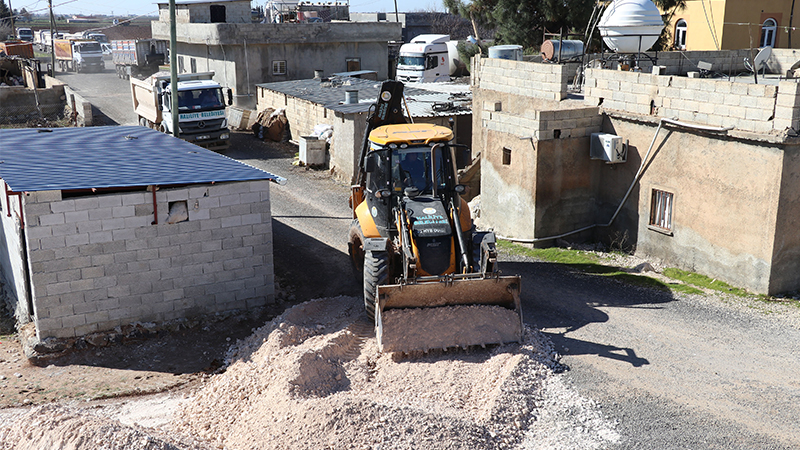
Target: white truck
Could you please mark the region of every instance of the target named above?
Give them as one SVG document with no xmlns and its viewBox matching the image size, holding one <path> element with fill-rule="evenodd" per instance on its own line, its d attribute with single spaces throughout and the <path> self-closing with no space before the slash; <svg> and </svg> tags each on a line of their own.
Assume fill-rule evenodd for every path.
<svg viewBox="0 0 800 450">
<path fill-rule="evenodd" d="M 34 38 L 34 34 L 32 29 L 28 28 L 20 27 L 21 28 L 17 28 L 17 38 L 20 40 L 27 42 L 33 42 Z"/>
<path fill-rule="evenodd" d="M 413 38 L 410 43 L 403 44 L 400 48 L 397 63 L 396 79 L 404 83 L 421 82 L 443 82 L 450 81 L 450 76 L 455 76 L 466 70 L 466 66 L 459 58 L 457 47 L 458 41 L 451 41 L 449 35 L 441 35 L 425 34 Z"/>
<path fill-rule="evenodd" d="M 226 106 L 232 103 L 232 96 L 229 88 L 224 94 L 222 87 L 213 80 L 214 72 L 179 74 L 178 79 L 178 96 L 179 138 L 211 150 L 223 150 L 229 147 L 230 132 L 227 127 Z M 173 134 L 172 109 L 175 103 L 171 97 L 170 73 L 166 72 L 157 72 L 144 80 L 130 79 L 133 104 L 134 110 L 138 116 L 140 125 L 156 129 L 169 134 Z"/>
<path fill-rule="evenodd" d="M 51 35 L 50 29 L 43 29 L 35 31 L 34 36 L 34 43 L 39 50 L 45 52 L 50 52 L 53 44 L 53 39 L 62 39 L 64 35 L 61 33 L 55 32 Z"/>
<path fill-rule="evenodd" d="M 164 64 L 169 47 L 168 41 L 155 39 L 134 39 L 130 40 L 115 40 L 111 41 L 112 58 L 118 78 L 129 79 L 133 76 L 135 77 L 148 76 L 158 71 L 160 65 Z"/>
<path fill-rule="evenodd" d="M 91 40 L 57 39 L 53 41 L 55 58 L 60 67 L 61 71 L 74 71 L 78 72 L 89 71 L 98 71 L 102 72 L 105 68 L 102 50 L 98 41 Z"/>
</svg>

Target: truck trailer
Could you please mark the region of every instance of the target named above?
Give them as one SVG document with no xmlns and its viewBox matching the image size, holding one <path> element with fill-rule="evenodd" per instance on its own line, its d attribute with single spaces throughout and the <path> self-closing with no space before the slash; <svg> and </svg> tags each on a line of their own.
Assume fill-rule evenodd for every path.
<svg viewBox="0 0 800 450">
<path fill-rule="evenodd" d="M 166 40 L 150 39 L 138 39 L 134 40 L 115 40 L 111 41 L 112 58 L 118 78 L 130 80 L 131 76 L 137 77 L 148 76 L 158 71 L 160 65 L 164 64 L 169 45 Z"/>
<path fill-rule="evenodd" d="M 90 40 L 56 39 L 54 42 L 54 48 L 55 58 L 60 67 L 61 71 L 73 71 L 80 72 L 89 70 L 98 71 L 103 71 L 105 68 L 102 51 L 99 41 Z"/>
<path fill-rule="evenodd" d="M 227 127 L 226 108 L 232 101 L 232 93 L 228 88 L 225 95 L 221 86 L 213 80 L 214 72 L 179 74 L 178 79 L 178 96 L 179 138 L 211 150 L 223 150 L 229 147 L 230 132 Z M 169 134 L 173 134 L 172 109 L 175 103 L 171 97 L 170 73 L 166 72 L 158 72 L 143 80 L 130 79 L 133 104 L 134 110 L 138 116 L 140 125 L 156 129 Z"/>
</svg>

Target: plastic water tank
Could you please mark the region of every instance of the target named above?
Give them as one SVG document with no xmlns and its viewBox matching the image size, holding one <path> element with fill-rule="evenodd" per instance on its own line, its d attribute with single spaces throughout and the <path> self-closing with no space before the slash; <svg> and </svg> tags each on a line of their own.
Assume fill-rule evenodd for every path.
<svg viewBox="0 0 800 450">
<path fill-rule="evenodd" d="M 614 0 L 605 10 L 599 22 L 597 27 L 607 46 L 618 53 L 635 53 L 647 51 L 654 45 L 664 28 L 664 24 L 659 10 L 651 0 Z"/>
<path fill-rule="evenodd" d="M 493 46 L 488 48 L 488 54 L 489 58 L 493 58 L 513 60 L 521 61 L 523 53 L 521 45 L 499 45 Z"/>
<path fill-rule="evenodd" d="M 563 61 L 567 61 L 580 56 L 583 55 L 584 49 L 583 42 L 578 40 L 546 40 L 541 44 L 540 52 L 543 60 L 556 62 Z"/>
</svg>

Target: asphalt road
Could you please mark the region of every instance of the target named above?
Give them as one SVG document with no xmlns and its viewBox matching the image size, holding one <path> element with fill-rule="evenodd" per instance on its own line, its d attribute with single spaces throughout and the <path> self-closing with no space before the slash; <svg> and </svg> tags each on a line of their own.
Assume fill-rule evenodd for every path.
<svg viewBox="0 0 800 450">
<path fill-rule="evenodd" d="M 622 440 L 608 449 L 800 449 L 800 310 L 797 306 L 703 296 L 674 296 L 660 292 L 624 285 L 605 278 L 584 274 L 561 266 L 503 255 L 502 270 L 509 274 L 520 274 L 523 279 L 523 309 L 526 323 L 542 329 L 554 343 L 566 368 L 560 376 L 582 395 L 597 402 L 608 419 L 616 422 Z M 247 134 L 235 133 L 232 147 L 224 154 L 289 179 L 285 186 L 272 185 L 271 198 L 276 279 L 293 292 L 297 301 L 331 295 L 360 295 L 360 284 L 346 257 L 346 235 L 350 220 L 347 185 L 332 180 L 327 173 L 291 166 L 294 149 L 263 145 Z M 58 76 L 81 91 L 116 123 L 135 123 L 124 110 L 120 82 L 113 73 Z"/>
</svg>

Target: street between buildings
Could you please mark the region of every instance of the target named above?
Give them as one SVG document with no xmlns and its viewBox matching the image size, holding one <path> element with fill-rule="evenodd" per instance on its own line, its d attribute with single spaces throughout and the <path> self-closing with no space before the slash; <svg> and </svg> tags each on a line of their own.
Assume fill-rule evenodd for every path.
<svg viewBox="0 0 800 450">
<path fill-rule="evenodd" d="M 548 263 L 503 254 L 501 269 L 507 274 L 521 274 L 524 322 L 542 330 L 553 341 L 566 370 L 559 376 L 583 396 L 594 401 L 607 419 L 614 422 L 622 439 L 610 448 L 751 448 L 772 449 L 800 447 L 800 377 L 800 309 L 790 304 L 764 302 L 721 295 L 685 296 L 644 289 Z M 234 133 L 231 148 L 222 154 L 289 179 L 288 184 L 270 186 L 276 280 L 299 301 L 337 295 L 361 295 L 361 285 L 347 258 L 346 242 L 351 216 L 347 201 L 349 190 L 346 183 L 333 180 L 328 173 L 292 166 L 292 149 L 273 153 L 247 144 L 256 138 L 247 133 Z M 110 119 L 107 123 L 136 124 L 126 80 L 119 80 L 112 70 L 97 74 L 58 74 L 59 78 L 68 83 Z M 572 413 L 564 409 L 565 420 Z"/>
</svg>

